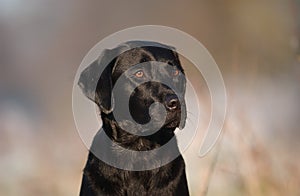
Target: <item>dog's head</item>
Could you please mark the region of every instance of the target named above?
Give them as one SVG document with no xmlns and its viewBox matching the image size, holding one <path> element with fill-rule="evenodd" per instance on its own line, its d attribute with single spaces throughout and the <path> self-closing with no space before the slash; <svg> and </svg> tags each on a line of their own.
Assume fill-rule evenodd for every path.
<svg viewBox="0 0 300 196">
<path fill-rule="evenodd" d="M 184 71 L 180 63 L 179 57 L 174 48 L 154 42 L 148 42 L 132 41 L 121 45 L 114 49 L 110 50 L 105 50 L 100 57 L 81 73 L 79 84 L 85 95 L 99 106 L 100 110 L 103 115 L 110 115 L 114 113 L 114 109 L 117 103 L 121 107 L 129 107 L 130 114 L 135 121 L 140 124 L 147 124 L 151 119 L 149 112 L 150 106 L 154 103 L 160 103 L 165 107 L 166 117 L 163 127 L 168 128 L 175 129 L 176 127 L 183 128 L 185 124 L 186 114 L 186 108 L 184 99 L 186 82 Z M 113 89 L 118 81 L 121 77 L 125 78 L 120 85 L 117 93 L 113 93 Z M 129 96 L 129 103 L 124 103 L 124 96 Z M 99 73 L 102 72 L 99 80 Z M 151 112 L 155 115 L 155 111 Z"/>
</svg>

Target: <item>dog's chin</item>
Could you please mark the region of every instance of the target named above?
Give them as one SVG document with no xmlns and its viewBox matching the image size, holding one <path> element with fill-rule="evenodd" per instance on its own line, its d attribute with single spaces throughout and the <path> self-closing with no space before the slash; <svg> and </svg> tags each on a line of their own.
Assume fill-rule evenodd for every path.
<svg viewBox="0 0 300 196">
<path fill-rule="evenodd" d="M 179 128 L 180 122 L 181 121 L 175 120 L 168 122 L 162 127 L 165 128 L 170 129 L 174 129 L 175 130 L 178 126 Z"/>
</svg>

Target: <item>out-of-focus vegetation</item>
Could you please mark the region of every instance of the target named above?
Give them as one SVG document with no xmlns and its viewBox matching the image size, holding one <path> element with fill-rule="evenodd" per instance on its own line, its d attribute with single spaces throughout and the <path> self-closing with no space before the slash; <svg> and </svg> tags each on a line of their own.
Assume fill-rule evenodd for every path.
<svg viewBox="0 0 300 196">
<path fill-rule="evenodd" d="M 299 188 L 300 178 L 299 155 L 300 77 L 300 2 L 296 0 L 252 1 L 222 0 L 198 1 L 92 1 L 86 2 L 77 0 L 41 1 L 0 0 L 0 177 L 0 195 L 78 195 L 81 179 L 81 172 L 85 162 L 87 151 L 76 130 L 72 115 L 71 99 L 73 80 L 76 71 L 83 57 L 92 46 L 107 35 L 127 27 L 148 24 L 156 24 L 174 27 L 189 33 L 203 43 L 213 56 L 222 71 L 228 94 L 228 112 L 222 138 L 210 154 L 200 159 L 197 155 L 201 139 L 209 121 L 210 113 L 210 99 L 205 83 L 186 63 L 186 68 L 189 79 L 199 85 L 194 86 L 200 96 L 201 115 L 199 133 L 190 147 L 184 154 L 186 160 L 189 184 L 192 195 L 300 195 Z"/>
</svg>

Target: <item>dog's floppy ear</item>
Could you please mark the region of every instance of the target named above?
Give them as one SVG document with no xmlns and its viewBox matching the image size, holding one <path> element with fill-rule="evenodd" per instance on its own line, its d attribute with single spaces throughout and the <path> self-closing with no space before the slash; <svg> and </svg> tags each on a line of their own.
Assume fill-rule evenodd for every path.
<svg viewBox="0 0 300 196">
<path fill-rule="evenodd" d="M 116 60 L 112 56 L 112 50 L 105 50 L 101 55 L 98 60 L 96 60 L 84 70 L 81 74 L 79 79 L 78 84 L 81 88 L 83 92 L 88 98 L 96 103 L 99 107 L 101 112 L 108 114 L 113 110 L 112 95 L 112 81 L 111 76 L 112 72 L 112 68 Z"/>
</svg>

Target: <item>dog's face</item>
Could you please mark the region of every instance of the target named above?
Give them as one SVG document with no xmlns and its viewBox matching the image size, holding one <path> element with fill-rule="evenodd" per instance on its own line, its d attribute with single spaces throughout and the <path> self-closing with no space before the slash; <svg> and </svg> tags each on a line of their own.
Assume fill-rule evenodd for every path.
<svg viewBox="0 0 300 196">
<path fill-rule="evenodd" d="M 144 46 L 127 50 L 119 55 L 106 65 L 101 65 L 101 60 L 95 62 L 82 73 L 79 83 L 84 93 L 100 107 L 100 111 L 105 114 L 113 114 L 115 105 L 119 103 L 119 107 L 129 107 L 130 114 L 135 121 L 140 124 L 147 124 L 151 119 L 149 112 L 150 106 L 154 103 L 161 103 L 165 108 L 166 114 L 166 118 L 163 124 L 163 128 L 175 129 L 176 127 L 183 128 L 185 123 L 186 115 L 186 110 L 184 98 L 185 92 L 186 81 L 183 69 L 180 63 L 177 53 L 170 48 L 151 46 Z M 90 84 L 88 84 L 99 70 L 99 66 L 106 66 L 100 78 L 97 83 L 96 92 L 89 91 Z M 119 91 L 116 93 L 112 90 L 121 76 L 125 78 L 124 82 L 120 83 Z M 124 103 L 124 96 L 129 96 L 129 103 Z M 110 52 L 117 52 L 115 51 L 106 51 L 102 58 Z M 153 110 L 154 116 L 157 111 Z"/>
</svg>

